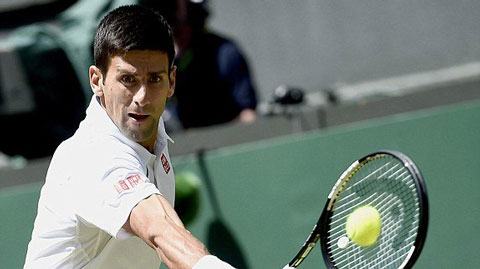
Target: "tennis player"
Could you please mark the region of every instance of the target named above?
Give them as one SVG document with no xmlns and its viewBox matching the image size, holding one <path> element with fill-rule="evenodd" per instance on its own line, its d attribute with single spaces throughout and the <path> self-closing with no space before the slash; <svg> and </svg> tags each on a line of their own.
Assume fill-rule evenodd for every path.
<svg viewBox="0 0 480 269">
<path fill-rule="evenodd" d="M 174 93 L 176 68 L 172 63 L 175 55 L 171 29 L 161 15 L 141 6 L 133 5 L 118 8 L 109 13 L 101 22 L 96 33 L 94 45 L 94 55 L 95 65 L 89 68 L 90 84 L 94 94 L 87 109 L 85 118 L 74 135 L 59 146 L 53 156 L 39 200 L 37 216 L 28 249 L 24 268 L 159 268 L 161 261 L 169 268 L 233 268 L 208 252 L 204 245 L 187 231 L 173 208 L 175 183 L 167 146 L 169 138 L 165 131 L 161 116 L 164 110 L 166 100 Z"/>
</svg>

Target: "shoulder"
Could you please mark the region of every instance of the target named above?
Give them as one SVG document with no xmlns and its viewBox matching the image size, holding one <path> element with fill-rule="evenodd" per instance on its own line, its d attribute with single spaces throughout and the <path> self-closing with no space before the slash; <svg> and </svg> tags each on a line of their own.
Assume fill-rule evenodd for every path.
<svg viewBox="0 0 480 269">
<path fill-rule="evenodd" d="M 193 46 L 203 52 L 207 51 L 216 52 L 218 53 L 221 49 L 225 48 L 229 48 L 232 50 L 238 50 L 237 44 L 235 42 L 232 38 L 213 32 L 207 31 L 202 33 L 197 36 Z"/>
<path fill-rule="evenodd" d="M 78 133 L 61 143 L 57 149 L 55 154 L 61 154 L 61 153 L 74 155 L 91 160 L 106 158 L 111 158 L 115 156 L 128 155 L 135 154 L 135 151 L 128 145 L 123 142 L 116 136 L 107 134 L 94 134 L 85 132 L 83 133 Z"/>
<path fill-rule="evenodd" d="M 223 59 L 227 59 L 223 61 L 227 62 L 226 63 L 234 61 L 234 59 L 243 58 L 243 54 L 242 51 L 236 42 L 231 38 L 227 36 L 221 35 L 214 32 L 206 32 L 203 37 L 205 41 L 204 42 L 205 46 L 209 48 L 214 48 L 216 54 L 220 62 Z"/>
<path fill-rule="evenodd" d="M 240 50 L 239 47 L 235 41 L 231 38 L 227 36 L 221 35 L 214 33 L 207 33 L 208 39 L 209 39 L 211 43 L 215 44 L 219 49 L 228 50 L 234 52 L 238 52 L 238 54 Z"/>
<path fill-rule="evenodd" d="M 71 138 L 60 144 L 53 156 L 50 167 L 51 170 L 61 170 L 67 173 L 74 178 L 79 176 L 91 178 L 100 178 L 104 175 L 117 168 L 139 169 L 141 165 L 140 159 L 136 152 L 129 146 L 123 143 L 116 137 L 107 135 L 87 136 L 78 135 Z"/>
<path fill-rule="evenodd" d="M 122 142 L 119 138 L 112 136 L 102 136 L 97 140 L 90 143 L 85 152 L 83 157 L 88 164 L 93 168 L 106 173 L 115 169 L 120 168 L 138 169 L 141 165 L 141 161 L 136 151 L 128 145 Z"/>
<path fill-rule="evenodd" d="M 232 39 L 230 37 L 213 32 L 206 32 L 205 35 L 211 42 L 214 42 L 219 44 L 230 43 L 234 43 Z"/>
</svg>

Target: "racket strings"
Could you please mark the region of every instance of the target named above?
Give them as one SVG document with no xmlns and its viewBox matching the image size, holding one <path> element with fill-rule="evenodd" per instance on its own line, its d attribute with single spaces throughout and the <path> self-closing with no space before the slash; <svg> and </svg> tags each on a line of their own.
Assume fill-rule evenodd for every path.
<svg viewBox="0 0 480 269">
<path fill-rule="evenodd" d="M 351 193 L 345 196 L 341 199 L 346 202 L 335 208 L 337 213 L 332 218 L 331 224 L 334 226 L 339 222 L 345 221 L 349 213 L 353 211 L 357 206 L 358 208 L 358 203 L 362 198 L 355 193 Z M 369 204 L 374 204 L 372 203 L 384 205 L 391 197 L 391 195 L 384 198 L 384 196 L 388 194 L 385 192 L 379 195 L 379 197 L 377 193 L 372 193 L 367 198 L 363 199 L 364 203 Z M 413 188 L 415 184 L 411 183 L 409 187 Z M 404 181 L 410 178 L 405 178 L 401 180 Z M 339 204 L 343 202 L 339 200 Z M 375 198 L 373 197 L 378 196 Z"/>
<path fill-rule="evenodd" d="M 346 183 L 336 202 L 329 225 L 330 227 L 327 245 L 333 260 L 338 268 L 398 268 L 407 257 L 415 241 L 419 223 L 419 203 L 415 188 L 415 183 L 411 175 L 401 162 L 385 155 L 379 155 L 371 158 L 349 176 L 350 182 Z M 382 223 L 382 230 L 378 241 L 370 247 L 360 247 L 353 243 L 348 244 L 347 247 L 341 248 L 336 244 L 340 239 L 346 237 L 345 224 L 346 218 L 355 208 L 367 204 L 374 206 L 380 212 Z"/>
<path fill-rule="evenodd" d="M 336 231 L 334 233 L 332 228 L 331 233 L 331 237 L 337 237 L 340 235 L 344 235 L 345 231 L 344 232 L 344 227 L 338 225 L 334 227 Z M 392 230 L 396 229 L 396 222 L 391 224 L 387 222 L 382 224 L 387 228 L 382 229 L 384 233 L 389 234 L 393 231 Z M 393 219 L 391 218 L 387 215 L 388 216 L 381 216 L 382 219 L 387 219 L 387 221 L 393 222 Z M 384 212 L 385 210 L 386 205 L 385 204 L 384 206 L 377 209 L 381 212 Z M 392 197 L 392 195 L 388 195 L 384 200 Z M 415 226 L 418 221 L 419 220 L 415 221 L 413 225 Z M 417 212 L 410 212 L 410 214 L 414 214 Z M 346 219 L 346 215 L 345 217 L 342 217 L 342 220 Z M 337 251 L 341 250 L 340 248 L 336 248 Z M 408 218 L 413 216 L 407 216 L 407 218 Z M 330 247 L 331 248 L 333 244 L 331 244 Z M 336 250 L 332 250 L 333 253 Z M 349 254 L 348 252 L 344 254 Z M 388 211 L 387 214 L 389 214 Z"/>
</svg>

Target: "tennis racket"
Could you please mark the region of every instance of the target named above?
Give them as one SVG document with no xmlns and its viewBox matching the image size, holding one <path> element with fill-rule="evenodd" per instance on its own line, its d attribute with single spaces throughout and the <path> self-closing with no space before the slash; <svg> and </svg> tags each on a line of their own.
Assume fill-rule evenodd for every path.
<svg viewBox="0 0 480 269">
<path fill-rule="evenodd" d="M 368 155 L 354 162 L 338 179 L 330 193 L 323 211 L 313 230 L 298 253 L 284 269 L 298 267 L 311 251 L 320 238 L 324 260 L 328 268 L 411 268 L 419 256 L 426 238 L 428 223 L 428 199 L 425 184 L 418 168 L 410 158 L 399 152 L 384 150 Z M 355 209 L 365 205 L 370 205 L 377 209 L 382 223 L 379 237 L 374 244 L 366 247 L 359 246 L 347 237 L 345 225 L 347 218 Z"/>
</svg>

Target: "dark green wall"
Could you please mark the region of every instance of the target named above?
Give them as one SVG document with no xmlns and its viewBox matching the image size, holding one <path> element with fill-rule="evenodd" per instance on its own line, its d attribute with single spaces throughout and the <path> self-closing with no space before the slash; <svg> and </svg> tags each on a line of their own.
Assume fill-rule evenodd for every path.
<svg viewBox="0 0 480 269">
<path fill-rule="evenodd" d="M 219 202 L 225 227 L 213 225 L 217 235 L 227 228 L 235 240 L 226 240 L 230 245 L 228 253 L 215 252 L 220 255 L 232 255 L 235 246 L 239 246 L 249 268 L 280 268 L 290 260 L 303 242 L 319 215 L 331 186 L 346 166 L 359 157 L 378 149 L 389 149 L 401 151 L 410 156 L 419 166 L 427 183 L 431 206 L 430 225 L 426 244 L 416 268 L 480 268 L 476 243 L 480 238 L 473 228 L 479 226 L 474 222 L 480 220 L 480 212 L 477 208 L 480 201 L 478 190 L 480 186 L 476 171 L 480 165 L 478 154 L 480 150 L 480 102 L 433 109 L 334 128 L 327 130 L 265 141 L 208 152 L 204 160 Z M 7 268 L 21 268 L 33 222 L 36 202 L 38 198 L 39 184 L 0 190 L 0 236 L 1 240 L 0 263 Z M 187 170 L 197 173 L 203 180 L 201 191 L 199 216 L 189 226 L 193 234 L 205 242 L 215 242 L 215 238 L 209 238 L 208 230 L 215 216 L 206 187 L 205 174 L 200 171 L 197 156 L 189 155 L 174 159 L 176 173 Z M 317 247 L 305 262 L 301 268 L 324 268 L 321 253 Z"/>
<path fill-rule="evenodd" d="M 37 203 L 39 196 L 40 184 L 31 184 L 20 186 L 0 189 L 0 268 L 23 268 L 23 264 L 26 252 L 28 242 L 33 228 L 33 224 L 37 209 Z"/>
</svg>

